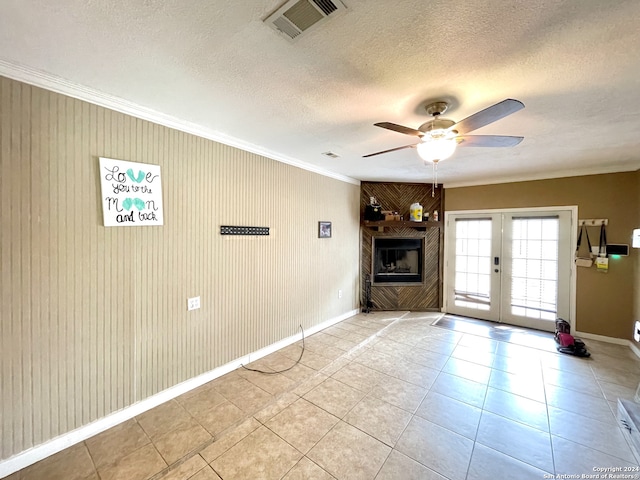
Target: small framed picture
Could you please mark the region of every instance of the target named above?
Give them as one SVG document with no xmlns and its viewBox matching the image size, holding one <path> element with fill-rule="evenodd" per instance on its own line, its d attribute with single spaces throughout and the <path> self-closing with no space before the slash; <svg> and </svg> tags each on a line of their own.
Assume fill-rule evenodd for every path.
<svg viewBox="0 0 640 480">
<path fill-rule="evenodd" d="M 319 223 L 318 221 L 318 237 L 321 238 L 330 238 L 332 235 L 332 231 L 331 222 L 320 221 Z"/>
</svg>

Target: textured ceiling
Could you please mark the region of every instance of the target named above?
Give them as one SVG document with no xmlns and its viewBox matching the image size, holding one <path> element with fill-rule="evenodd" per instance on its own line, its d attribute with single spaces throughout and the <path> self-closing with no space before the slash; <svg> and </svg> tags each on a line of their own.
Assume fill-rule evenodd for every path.
<svg viewBox="0 0 640 480">
<path fill-rule="evenodd" d="M 348 9 L 291 43 L 262 22 L 284 2 L 280 0 L 112 0 L 1 0 L 0 5 L 0 74 L 11 76 L 19 66 L 22 78 L 37 84 L 40 78 L 59 79 L 69 85 L 121 99 L 200 128 L 209 136 L 280 159 L 308 164 L 312 168 L 361 180 L 430 182 L 431 170 L 423 165 L 413 148 L 365 159 L 361 155 L 416 142 L 415 138 L 378 128 L 372 123 L 386 121 L 416 128 L 429 118 L 422 108 L 428 100 L 445 99 L 452 104 L 445 117 L 458 121 L 507 97 L 521 100 L 527 108 L 472 133 L 483 134 L 523 135 L 525 141 L 513 148 L 459 148 L 452 158 L 440 164 L 439 181 L 451 186 L 640 169 L 640 1 L 588 0 L 509 1 L 495 0 L 343 0 Z M 341 155 L 336 160 L 320 154 L 329 150 Z"/>
</svg>

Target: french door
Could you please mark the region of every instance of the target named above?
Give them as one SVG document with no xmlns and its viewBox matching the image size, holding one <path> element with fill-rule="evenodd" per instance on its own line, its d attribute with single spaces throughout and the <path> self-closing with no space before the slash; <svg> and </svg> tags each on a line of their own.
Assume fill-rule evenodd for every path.
<svg viewBox="0 0 640 480">
<path fill-rule="evenodd" d="M 449 313 L 544 330 L 553 331 L 557 317 L 571 320 L 571 274 L 573 254 L 571 230 L 572 209 L 562 210 L 522 210 L 467 214 L 461 213 L 449 213 L 446 217 L 446 271 L 445 310 Z"/>
</svg>

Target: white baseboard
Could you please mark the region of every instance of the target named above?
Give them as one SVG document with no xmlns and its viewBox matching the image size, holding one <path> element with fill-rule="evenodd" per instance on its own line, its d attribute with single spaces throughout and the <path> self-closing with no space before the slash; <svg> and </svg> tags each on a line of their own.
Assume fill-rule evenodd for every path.
<svg viewBox="0 0 640 480">
<path fill-rule="evenodd" d="M 635 342 L 625 339 L 604 336 L 582 332 L 576 332 L 574 336 L 579 338 L 583 338 L 621 345 L 627 345 L 637 357 L 640 358 L 640 350 Z"/>
<path fill-rule="evenodd" d="M 629 345 L 629 340 L 625 339 L 618 338 L 605 336 L 583 332 L 575 331 L 574 337 L 582 338 L 594 340 L 621 345 Z"/>
<path fill-rule="evenodd" d="M 296 342 L 302 338 L 302 332 L 296 334 L 198 376 L 185 381 L 123 409 L 29 449 L 0 462 L 0 479 L 54 454 L 128 420 L 234 370 L 244 364 L 250 363 Z M 360 309 L 355 309 L 314 326 L 304 332 L 305 336 L 309 336 L 359 313 Z"/>
<path fill-rule="evenodd" d="M 240 364 L 246 364 L 257 360 L 265 356 L 275 352 L 285 347 L 294 343 L 302 338 L 302 331 L 300 333 L 284 339 L 261 349 L 246 356 L 247 360 Z M 304 332 L 305 337 L 309 336 L 355 315 L 359 313 L 359 308 L 351 311 L 312 327 Z"/>
</svg>

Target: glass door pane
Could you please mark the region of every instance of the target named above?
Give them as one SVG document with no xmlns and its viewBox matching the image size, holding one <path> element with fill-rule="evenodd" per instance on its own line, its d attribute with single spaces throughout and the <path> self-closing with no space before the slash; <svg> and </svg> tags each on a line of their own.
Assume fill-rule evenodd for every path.
<svg viewBox="0 0 640 480">
<path fill-rule="evenodd" d="M 569 242 L 570 226 L 570 218 L 568 212 L 551 212 L 548 214 L 523 216 L 505 215 L 504 224 L 504 249 L 505 261 L 503 267 L 502 289 L 503 293 L 503 321 L 507 323 L 551 331 L 555 329 L 555 320 L 559 317 L 568 318 L 568 300 L 563 297 L 569 283 L 567 259 L 571 254 Z"/>
<path fill-rule="evenodd" d="M 491 219 L 463 220 L 456 221 L 456 252 L 454 293 L 456 306 L 484 310 L 489 310 L 491 289 L 490 281 L 491 275 Z"/>
<path fill-rule="evenodd" d="M 497 320 L 499 304 L 499 278 L 494 272 L 493 258 L 497 255 L 495 245 L 496 233 L 499 237 L 499 222 L 494 221 L 492 216 L 467 216 L 450 219 L 451 234 L 448 243 L 454 250 L 454 256 L 447 261 L 447 272 L 450 279 L 447 295 L 448 311 L 461 315 L 492 320 Z"/>
<path fill-rule="evenodd" d="M 535 218 L 514 218 L 512 224 L 513 228 L 512 243 L 512 263 L 510 309 L 512 315 L 555 321 L 557 314 L 558 251 L 558 236 L 559 222 L 558 218 L 549 218 L 545 219 Z"/>
</svg>

